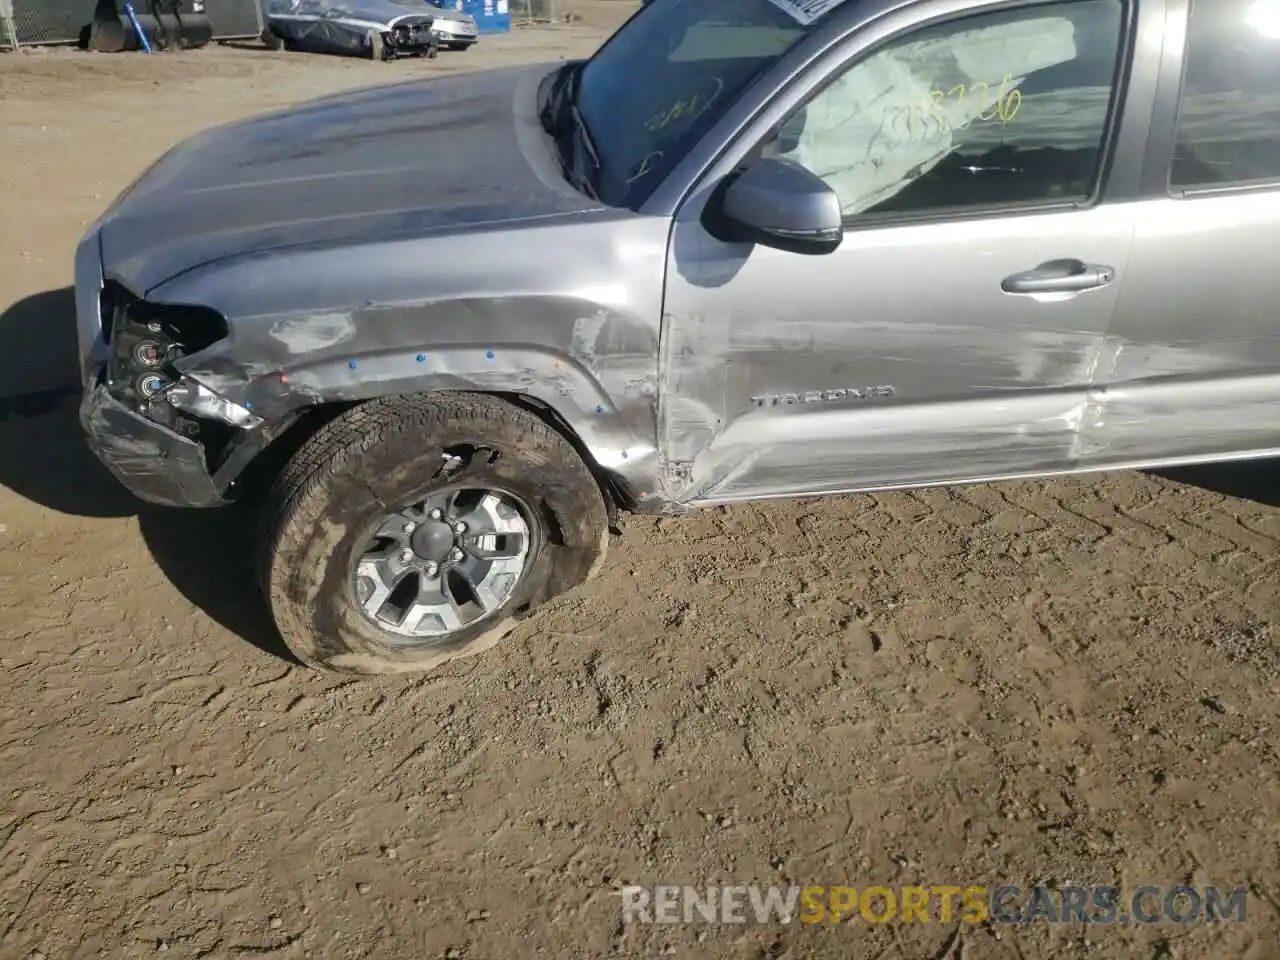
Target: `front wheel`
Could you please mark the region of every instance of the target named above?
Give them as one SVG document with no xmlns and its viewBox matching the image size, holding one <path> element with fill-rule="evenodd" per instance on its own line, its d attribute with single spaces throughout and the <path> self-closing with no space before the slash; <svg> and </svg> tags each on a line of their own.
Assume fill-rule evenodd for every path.
<svg viewBox="0 0 1280 960">
<path fill-rule="evenodd" d="M 609 530 L 606 507 L 597 481 L 569 442 L 532 413 L 488 395 L 451 393 L 392 398 L 366 403 L 344 413 L 305 443 L 274 484 L 266 503 L 260 567 L 273 616 L 287 646 L 303 663 L 331 671 L 360 674 L 423 670 L 489 648 L 509 630 L 513 619 L 588 578 L 603 560 Z"/>
</svg>

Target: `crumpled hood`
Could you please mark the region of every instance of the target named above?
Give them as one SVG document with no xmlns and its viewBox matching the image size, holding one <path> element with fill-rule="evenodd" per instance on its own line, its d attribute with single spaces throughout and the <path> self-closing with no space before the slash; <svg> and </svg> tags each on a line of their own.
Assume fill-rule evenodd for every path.
<svg viewBox="0 0 1280 960">
<path fill-rule="evenodd" d="M 140 295 L 179 273 L 218 259 L 289 247 L 434 232 L 502 221 L 559 215 L 600 208 L 562 181 L 552 143 L 536 119 L 536 89 L 553 64 L 437 78 L 343 94 L 205 132 L 179 144 L 126 191 L 100 221 L 104 272 Z"/>
</svg>

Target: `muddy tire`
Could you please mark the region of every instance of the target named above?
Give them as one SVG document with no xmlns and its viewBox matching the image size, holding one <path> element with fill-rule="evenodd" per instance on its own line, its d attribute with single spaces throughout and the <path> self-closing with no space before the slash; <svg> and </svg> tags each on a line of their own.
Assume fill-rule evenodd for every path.
<svg viewBox="0 0 1280 960">
<path fill-rule="evenodd" d="M 420 671 L 487 649 L 509 632 L 515 619 L 592 576 L 604 560 L 609 520 L 599 484 L 571 443 L 532 413 L 495 397 L 480 394 L 436 393 L 375 400 L 348 410 L 306 442 L 281 472 L 265 499 L 259 549 L 259 572 L 273 616 L 287 647 L 302 663 L 331 672 L 362 674 Z M 430 543 L 419 538 L 454 528 L 449 518 L 427 520 L 427 503 L 457 502 L 477 494 L 487 503 L 503 498 L 507 515 L 524 532 L 508 538 L 524 548 L 516 572 L 469 609 L 482 612 L 474 619 L 456 618 L 457 597 L 475 577 L 460 567 L 448 574 L 448 620 L 421 616 L 448 629 L 431 636 L 405 636 L 406 624 L 415 611 L 438 609 L 421 604 L 418 592 L 447 575 L 428 578 Z M 378 600 L 405 570 L 365 577 L 373 556 L 383 572 L 404 560 L 419 565 L 409 601 Z M 381 534 L 407 516 L 420 519 L 414 534 L 379 547 Z M 455 547 L 444 543 L 441 570 L 467 550 L 465 565 L 474 561 L 461 533 Z M 404 608 L 401 619 L 384 613 Z"/>
</svg>

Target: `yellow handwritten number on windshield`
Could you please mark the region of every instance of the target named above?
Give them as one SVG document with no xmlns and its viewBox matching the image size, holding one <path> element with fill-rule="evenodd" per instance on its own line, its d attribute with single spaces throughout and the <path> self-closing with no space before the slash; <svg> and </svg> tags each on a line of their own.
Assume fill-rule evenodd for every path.
<svg viewBox="0 0 1280 960">
<path fill-rule="evenodd" d="M 913 106 L 908 109 L 907 130 L 912 134 L 927 120 L 932 120 L 936 128 L 935 133 L 939 135 L 952 129 L 946 111 L 953 105 L 964 111 L 968 95 L 982 89 L 978 101 L 985 102 L 990 98 L 991 85 L 984 81 L 978 81 L 969 89 L 963 84 L 957 84 L 947 91 L 939 90 L 930 90 L 925 106 Z M 1007 125 L 1018 116 L 1022 103 L 1022 92 L 1016 88 L 1006 93 L 1006 89 L 1013 77 L 1007 73 L 1001 83 L 991 107 L 976 114 L 975 119 L 982 122 L 998 121 L 1002 125 Z"/>
<path fill-rule="evenodd" d="M 678 119 L 695 119 L 704 113 L 721 94 L 724 88 L 724 81 L 718 77 L 711 78 L 713 89 L 709 96 L 704 96 L 700 93 L 695 93 L 689 97 L 678 100 L 670 106 L 660 110 L 652 116 L 643 124 L 643 128 L 654 133 L 659 132 Z"/>
</svg>

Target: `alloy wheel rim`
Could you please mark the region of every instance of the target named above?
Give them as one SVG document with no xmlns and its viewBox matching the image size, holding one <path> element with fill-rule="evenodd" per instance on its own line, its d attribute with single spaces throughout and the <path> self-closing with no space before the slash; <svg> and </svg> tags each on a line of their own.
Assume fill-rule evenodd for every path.
<svg viewBox="0 0 1280 960">
<path fill-rule="evenodd" d="M 533 533 L 528 506 L 509 492 L 486 487 L 464 486 L 439 491 L 382 517 L 356 550 L 351 577 L 352 594 L 366 619 L 404 644 L 443 639 L 496 613 L 512 598 L 531 558 Z"/>
</svg>

